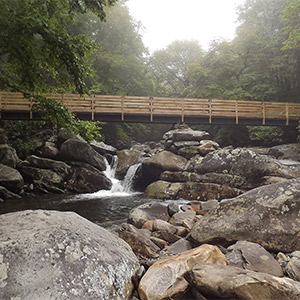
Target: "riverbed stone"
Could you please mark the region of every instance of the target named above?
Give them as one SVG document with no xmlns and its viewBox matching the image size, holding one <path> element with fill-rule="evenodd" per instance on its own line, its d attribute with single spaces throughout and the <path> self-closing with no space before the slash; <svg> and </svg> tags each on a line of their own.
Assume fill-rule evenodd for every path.
<svg viewBox="0 0 300 300">
<path fill-rule="evenodd" d="M 91 167 L 90 168 L 80 167 L 73 167 L 71 177 L 68 181 L 66 185 L 67 189 L 79 193 L 91 193 L 96 192 L 100 190 L 110 190 L 112 185 L 111 180 L 107 178 L 104 174 L 95 168 Z"/>
<path fill-rule="evenodd" d="M 293 280 L 300 281 L 300 260 L 298 259 L 291 259 L 287 264 L 285 268 L 285 271 L 289 277 L 293 279 Z"/>
<path fill-rule="evenodd" d="M 269 149 L 268 154 L 269 155 L 271 155 L 278 159 L 289 160 L 296 161 L 300 162 L 300 143 L 294 143 L 290 144 L 287 144 L 274 146 Z"/>
<path fill-rule="evenodd" d="M 97 299 L 109 300 L 114 299 L 118 300 L 129 299 L 133 289 L 131 278 L 137 271 L 139 267 L 138 261 L 128 244 L 108 231 L 72 212 L 61 212 L 36 210 L 11 213 L 0 216 L 0 234 L 1 238 L 0 245 L 0 299 L 49 299 L 53 300 L 82 299 L 92 300 Z"/>
<path fill-rule="evenodd" d="M 22 197 L 10 191 L 4 187 L 2 186 L 0 186 L 0 199 L 5 200 L 12 199 L 19 199 Z M 0 201 L 1 203 L 1 200 Z"/>
<path fill-rule="evenodd" d="M 59 150 L 54 142 L 46 141 L 42 148 L 40 149 L 40 153 L 41 157 L 50 158 L 50 159 L 54 159 L 58 156 L 59 152 Z"/>
<path fill-rule="evenodd" d="M 129 212 L 128 221 L 129 223 L 133 224 L 136 228 L 141 228 L 146 221 L 151 220 L 160 219 L 165 221 L 169 221 L 170 217 L 168 213 L 168 209 L 167 206 L 157 202 L 151 202 L 149 203 L 145 203 L 134 208 Z"/>
<path fill-rule="evenodd" d="M 45 169 L 49 169 L 55 172 L 64 178 L 66 178 L 69 174 L 71 170 L 71 167 L 64 162 L 47 158 L 44 158 L 33 155 L 31 155 L 26 158 L 26 159 L 30 164 L 32 166 L 38 168 Z"/>
<path fill-rule="evenodd" d="M 292 252 L 300 248 L 300 240 L 299 235 L 300 221 L 299 217 L 300 211 L 300 178 L 286 181 L 282 183 L 274 184 L 257 188 L 247 192 L 235 198 L 222 201 L 217 209 L 210 211 L 197 222 L 192 229 L 189 237 L 196 243 L 217 243 L 226 246 L 238 240 L 242 240 L 246 239 L 259 244 L 271 252 Z"/>
<path fill-rule="evenodd" d="M 100 154 L 103 155 L 110 154 L 112 155 L 116 155 L 117 151 L 118 150 L 114 147 L 110 145 L 108 145 L 103 142 L 98 142 L 94 140 L 95 141 L 92 141 L 90 145 L 92 146 L 92 148 Z"/>
<path fill-rule="evenodd" d="M 275 176 L 290 179 L 300 177 L 300 165 L 285 165 L 270 157 L 264 155 L 260 155 L 257 153 L 247 149 L 237 148 L 235 149 L 220 149 L 206 155 L 199 166 L 198 164 L 195 172 L 202 174 L 214 172 L 219 173 L 227 173 L 244 177 L 248 179 L 257 180 L 264 176 Z"/>
<path fill-rule="evenodd" d="M 237 267 L 198 263 L 191 270 L 186 272 L 185 279 L 201 293 L 209 299 L 234 299 L 257 300 L 266 300 L 283 299 L 296 300 L 300 298 L 300 283 L 287 278 L 281 278 L 264 273 L 241 269 Z"/>
<path fill-rule="evenodd" d="M 169 131 L 164 134 L 163 139 L 166 140 L 172 140 L 173 142 L 188 141 L 199 141 L 210 138 L 209 137 L 209 133 L 204 131 L 192 130 L 191 128 L 187 127 L 186 128 L 174 129 Z"/>
<path fill-rule="evenodd" d="M 186 292 L 188 290 L 189 286 L 188 282 L 183 278 L 184 273 L 192 269 L 193 265 L 198 262 L 224 265 L 228 264 L 225 257 L 217 247 L 208 245 L 203 245 L 201 246 L 181 253 L 176 255 L 161 259 L 154 263 L 147 271 L 140 281 L 138 290 L 141 300 L 158 299 L 175 299 Z"/>
<path fill-rule="evenodd" d="M 159 256 L 160 248 L 146 235 L 145 235 L 141 229 L 138 229 L 134 226 L 130 224 L 124 223 L 125 224 L 121 224 L 119 232 L 119 237 L 128 243 L 136 255 L 139 256 L 150 258 L 156 258 Z"/>
<path fill-rule="evenodd" d="M 160 176 L 163 171 L 180 171 L 184 170 L 185 164 L 186 166 L 187 161 L 184 157 L 177 155 L 169 151 L 163 151 L 156 154 L 150 158 L 143 161 L 142 166 L 142 176 L 144 180 L 148 184 L 158 180 Z"/>
<path fill-rule="evenodd" d="M 196 212 L 192 210 L 189 210 L 185 211 L 180 211 L 174 214 L 171 218 L 169 222 L 173 225 L 176 226 L 183 226 L 189 229 L 191 229 L 195 222 L 195 220 Z"/>
<path fill-rule="evenodd" d="M 274 276 L 283 277 L 283 272 L 281 267 L 277 260 L 267 251 L 261 246 L 259 244 L 246 241 L 239 241 L 226 249 L 230 251 L 225 255 L 230 265 L 232 265 L 249 270 L 266 273 Z"/>
<path fill-rule="evenodd" d="M 53 171 L 49 169 L 42 169 L 30 166 L 27 166 L 25 163 L 21 165 L 20 164 L 19 169 L 26 182 L 33 183 L 38 186 L 43 187 L 47 190 L 48 189 L 52 190 L 51 189 L 51 187 L 62 188 L 64 188 L 64 179 L 60 175 Z"/>
<path fill-rule="evenodd" d="M 0 144 L 0 163 L 8 166 L 12 168 L 16 168 L 20 160 L 17 154 L 15 149 L 11 147 L 6 144 Z"/>
<path fill-rule="evenodd" d="M 185 182 L 186 183 L 176 182 L 169 182 L 160 180 L 150 184 L 145 191 L 145 196 L 149 198 L 162 199 L 173 199 L 200 200 L 205 201 L 215 199 L 219 200 L 227 198 L 231 198 L 241 194 L 242 192 L 241 190 L 224 185 L 222 185 L 211 183 Z"/>
<path fill-rule="evenodd" d="M 14 192 L 18 192 L 23 186 L 24 184 L 24 180 L 22 176 L 19 171 L 6 165 L 2 164 L 0 164 L 0 185 L 1 185 L 9 190 Z"/>
<path fill-rule="evenodd" d="M 70 139 L 65 141 L 62 145 L 60 149 L 60 154 L 58 155 L 64 159 L 72 161 L 73 160 L 87 163 L 93 166 L 99 170 L 103 172 L 106 168 L 105 163 L 103 157 L 97 152 L 88 144 L 87 143 L 77 139 Z"/>
</svg>

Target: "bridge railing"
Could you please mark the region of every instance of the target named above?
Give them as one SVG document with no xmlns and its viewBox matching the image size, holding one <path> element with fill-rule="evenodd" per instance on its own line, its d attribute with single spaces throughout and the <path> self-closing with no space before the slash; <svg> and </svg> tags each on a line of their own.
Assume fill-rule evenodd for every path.
<svg viewBox="0 0 300 300">
<path fill-rule="evenodd" d="M 90 114 L 90 119 L 94 120 L 96 114 L 119 114 L 121 120 L 125 120 L 125 115 L 140 115 L 149 116 L 149 120 L 152 122 L 155 116 L 175 116 L 184 121 L 187 116 L 199 116 L 208 118 L 209 123 L 212 123 L 214 117 L 227 117 L 234 118 L 237 125 L 241 118 L 250 118 L 261 119 L 261 124 L 265 125 L 267 119 L 279 119 L 284 120 L 287 126 L 290 120 L 300 119 L 300 103 L 255 101 L 233 100 L 218 100 L 187 98 L 142 97 L 130 96 L 96 95 L 86 95 L 82 96 L 77 94 L 46 94 L 45 96 L 49 98 L 58 100 L 69 108 L 73 113 L 85 113 Z M 32 107 L 34 103 L 33 99 L 24 98 L 22 93 L 0 92 L 0 117 L 2 112 L 29 112 L 31 118 L 33 117 L 32 112 Z"/>
</svg>

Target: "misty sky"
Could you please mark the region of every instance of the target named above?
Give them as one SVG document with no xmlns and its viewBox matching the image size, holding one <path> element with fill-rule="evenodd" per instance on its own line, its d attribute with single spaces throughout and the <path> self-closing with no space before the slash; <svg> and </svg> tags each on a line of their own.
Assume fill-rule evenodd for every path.
<svg viewBox="0 0 300 300">
<path fill-rule="evenodd" d="M 244 0 L 150 0 L 128 0 L 126 3 L 130 10 L 131 15 L 137 20 L 142 22 L 145 28 L 143 41 L 145 45 L 151 51 L 164 48 L 174 40 L 198 40 L 204 49 L 207 49 L 210 42 L 215 39 L 224 38 L 230 40 L 234 38 L 237 17 L 236 12 L 236 7 L 246 1 Z"/>
</svg>

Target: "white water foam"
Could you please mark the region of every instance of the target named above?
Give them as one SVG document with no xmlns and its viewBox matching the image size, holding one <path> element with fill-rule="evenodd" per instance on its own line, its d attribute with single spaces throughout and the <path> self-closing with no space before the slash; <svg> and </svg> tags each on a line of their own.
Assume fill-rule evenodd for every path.
<svg viewBox="0 0 300 300">
<path fill-rule="evenodd" d="M 114 156 L 113 160 L 110 165 L 106 158 L 104 158 L 106 169 L 103 173 L 107 178 L 111 180 L 112 186 L 110 190 L 100 190 L 96 192 L 92 193 L 76 195 L 76 196 L 71 198 L 75 200 L 95 199 L 103 197 L 123 197 L 140 194 L 139 192 L 134 192 L 132 189 L 132 183 L 137 170 L 140 164 L 136 164 L 131 166 L 128 170 L 125 176 L 123 181 L 119 180 L 115 177 L 117 165 L 118 163 L 117 156 Z"/>
</svg>

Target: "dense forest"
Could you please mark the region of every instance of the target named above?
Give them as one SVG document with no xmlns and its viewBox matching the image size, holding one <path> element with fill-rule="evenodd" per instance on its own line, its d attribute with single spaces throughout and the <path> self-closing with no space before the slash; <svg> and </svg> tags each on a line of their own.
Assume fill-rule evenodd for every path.
<svg viewBox="0 0 300 300">
<path fill-rule="evenodd" d="M 38 95 L 45 92 L 68 92 L 123 95 L 204 98 L 215 99 L 234 99 L 300 102 L 300 0 L 246 0 L 238 9 L 238 25 L 235 38 L 231 41 L 223 40 L 212 40 L 208 50 L 204 50 L 196 40 L 177 40 L 163 49 L 150 53 L 143 43 L 143 25 L 131 16 L 124 0 L 117 1 L 111 0 L 49 0 L 45 1 L 33 0 L 0 0 L 0 90 L 21 91 L 26 95 L 34 95 L 39 103 L 36 108 L 46 112 L 47 120 L 40 124 L 16 122 L 2 122 L 13 142 L 17 143 L 25 131 L 30 135 L 37 126 L 64 126 L 84 135 L 88 139 L 101 138 L 112 145 L 122 141 L 123 145 L 133 140 L 141 141 L 161 138 L 162 133 L 168 129 L 166 125 L 124 124 L 102 124 L 79 121 L 58 103 L 50 102 Z M 225 126 L 206 126 L 200 125 L 196 128 L 203 128 L 211 133 L 214 139 L 224 145 L 268 144 L 294 141 L 297 131 L 290 128 Z"/>
</svg>

